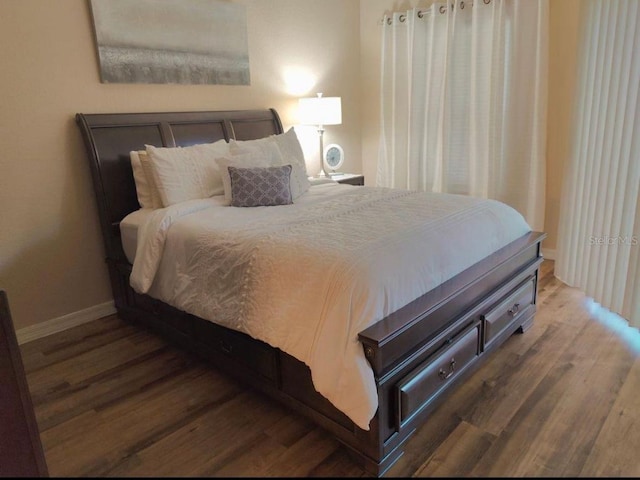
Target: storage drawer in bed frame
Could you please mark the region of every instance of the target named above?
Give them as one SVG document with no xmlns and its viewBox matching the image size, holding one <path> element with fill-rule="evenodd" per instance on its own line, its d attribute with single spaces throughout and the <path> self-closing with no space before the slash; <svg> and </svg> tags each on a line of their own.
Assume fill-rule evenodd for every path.
<svg viewBox="0 0 640 480">
<path fill-rule="evenodd" d="M 471 372 L 484 352 L 499 346 L 498 339 L 503 339 L 523 327 L 535 312 L 535 296 L 537 281 L 537 270 L 525 270 L 518 275 L 510 282 L 479 302 L 476 306 L 459 317 L 459 319 L 423 345 L 397 367 L 379 379 L 379 384 L 391 397 L 392 408 L 382 428 L 388 427 L 389 447 L 393 446 L 396 437 L 401 439 L 403 430 L 410 429 L 438 405 L 438 401 L 444 392 L 452 388 Z M 381 419 L 386 416 L 381 411 Z"/>
<path fill-rule="evenodd" d="M 536 278 L 532 276 L 527 279 L 523 283 L 501 300 L 492 309 L 482 316 L 484 328 L 484 335 L 483 342 L 484 348 L 488 348 L 499 336 L 503 331 L 521 318 L 533 313 L 535 306 Z"/>
<path fill-rule="evenodd" d="M 457 284 L 454 288 L 466 298 L 460 305 L 454 302 L 438 303 L 431 308 L 420 306 L 416 320 L 401 329 L 394 329 L 392 325 L 376 324 L 360 334 L 366 355 L 374 369 L 380 397 L 389 398 L 387 411 L 378 411 L 380 435 L 384 440 L 384 455 L 394 455 L 415 429 L 424 422 L 438 405 L 448 397 L 444 393 L 454 388 L 472 373 L 482 362 L 488 352 L 497 348 L 509 336 L 518 330 L 524 331 L 531 325 L 534 317 L 538 269 L 542 260 L 537 247 L 520 252 L 518 259 L 489 271 L 479 282 L 472 283 L 461 289 Z M 399 356 L 403 349 L 409 355 Z M 505 276 L 510 279 L 504 283 Z M 424 339 L 421 343 L 415 340 Z"/>
<path fill-rule="evenodd" d="M 397 399 L 396 426 L 398 430 L 414 415 L 427 406 L 436 396 L 442 390 L 473 363 L 480 353 L 479 334 L 480 324 L 475 324 L 472 328 L 459 335 L 452 343 L 443 347 L 409 373 L 398 383 L 396 390 L 398 395 Z"/>
<path fill-rule="evenodd" d="M 245 334 L 224 328 L 212 323 L 206 323 L 196 322 L 194 326 L 194 335 L 202 343 L 204 348 L 211 348 L 218 353 L 226 356 L 265 378 L 275 385 L 279 381 L 277 364 L 278 360 L 277 350 L 263 342 L 257 342 Z"/>
</svg>

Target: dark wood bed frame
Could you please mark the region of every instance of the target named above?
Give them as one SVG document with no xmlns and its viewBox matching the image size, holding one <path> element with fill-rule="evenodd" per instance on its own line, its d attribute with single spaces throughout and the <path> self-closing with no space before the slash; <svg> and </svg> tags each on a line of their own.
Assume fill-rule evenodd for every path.
<svg viewBox="0 0 640 480">
<path fill-rule="evenodd" d="M 534 319 L 539 265 L 542 261 L 540 244 L 546 234 L 535 232 L 527 234 L 360 333 L 359 338 L 376 377 L 379 407 L 368 431 L 362 430 L 314 389 L 308 367 L 293 357 L 258 340 L 178 310 L 146 295 L 139 295 L 128 285 L 131 268 L 121 245 L 119 223 L 129 213 L 139 208 L 129 155 L 132 150 L 144 149 L 145 144 L 170 147 L 212 142 L 221 139 L 250 140 L 284 132 L 279 116 L 273 109 L 234 111 L 92 114 L 77 114 L 76 119 L 84 140 L 91 170 L 115 305 L 121 318 L 150 327 L 173 342 L 210 360 L 217 368 L 244 381 L 307 416 L 332 433 L 350 450 L 368 473 L 381 477 L 402 454 L 404 443 L 446 397 L 449 391 L 479 365 L 514 332 L 529 329 Z"/>
</svg>

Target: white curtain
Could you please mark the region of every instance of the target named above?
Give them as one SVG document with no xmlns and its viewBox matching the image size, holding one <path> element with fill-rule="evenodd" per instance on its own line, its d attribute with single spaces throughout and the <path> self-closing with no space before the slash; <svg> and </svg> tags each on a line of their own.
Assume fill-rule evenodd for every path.
<svg viewBox="0 0 640 480">
<path fill-rule="evenodd" d="M 555 270 L 556 276 L 567 284 L 580 288 L 602 306 L 626 318 L 632 326 L 640 327 L 640 23 L 640 0 L 589 0 L 581 4 L 585 12 L 580 54 L 572 152 L 564 179 Z"/>
<path fill-rule="evenodd" d="M 535 230 L 544 230 L 546 122 L 548 43 L 548 0 L 490 0 L 458 1 L 454 3 L 436 3 L 426 10 L 414 9 L 384 17 L 382 26 L 381 133 L 377 178 L 377 185 L 397 188 L 466 194 L 500 200 L 516 208 Z"/>
</svg>

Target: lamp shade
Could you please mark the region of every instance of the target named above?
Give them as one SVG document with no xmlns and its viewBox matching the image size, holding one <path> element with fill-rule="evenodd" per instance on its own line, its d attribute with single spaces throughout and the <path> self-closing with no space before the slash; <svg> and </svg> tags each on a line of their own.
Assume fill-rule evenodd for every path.
<svg viewBox="0 0 640 480">
<path fill-rule="evenodd" d="M 341 97 L 323 97 L 319 93 L 317 97 L 299 99 L 298 119 L 300 124 L 305 125 L 337 125 L 342 123 L 341 102 Z"/>
</svg>

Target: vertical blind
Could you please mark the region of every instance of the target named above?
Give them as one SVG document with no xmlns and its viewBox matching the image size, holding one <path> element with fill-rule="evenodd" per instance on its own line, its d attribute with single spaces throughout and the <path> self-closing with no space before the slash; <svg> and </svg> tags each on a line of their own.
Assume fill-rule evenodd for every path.
<svg viewBox="0 0 640 480">
<path fill-rule="evenodd" d="M 640 327 L 640 23 L 640 0 L 588 0 L 583 3 L 585 13 L 579 61 L 579 85 L 577 91 L 572 150 L 564 180 L 555 271 L 557 277 L 568 284 L 579 288 L 604 307 L 623 316 L 635 327 Z"/>
</svg>

